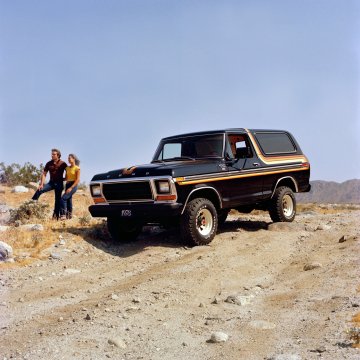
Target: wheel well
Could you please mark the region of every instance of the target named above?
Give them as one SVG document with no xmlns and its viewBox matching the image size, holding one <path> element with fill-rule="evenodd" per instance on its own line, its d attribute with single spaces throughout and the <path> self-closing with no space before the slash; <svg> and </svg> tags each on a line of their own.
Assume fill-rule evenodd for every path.
<svg viewBox="0 0 360 360">
<path fill-rule="evenodd" d="M 188 202 L 196 198 L 205 198 L 211 201 L 214 205 L 216 209 L 220 209 L 221 207 L 221 203 L 220 196 L 216 190 L 212 188 L 201 188 L 197 189 L 194 189 L 189 196 L 185 204 L 184 208 L 184 210 Z"/>
<path fill-rule="evenodd" d="M 273 189 L 272 197 L 277 188 L 281 186 L 286 186 L 290 188 L 294 193 L 298 192 L 298 189 L 296 181 L 291 177 L 286 177 L 279 179 Z"/>
</svg>

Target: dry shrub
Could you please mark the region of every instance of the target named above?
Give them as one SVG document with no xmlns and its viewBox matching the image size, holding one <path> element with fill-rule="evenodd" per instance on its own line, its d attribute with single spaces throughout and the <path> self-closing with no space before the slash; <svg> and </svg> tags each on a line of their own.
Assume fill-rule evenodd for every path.
<svg viewBox="0 0 360 360">
<path fill-rule="evenodd" d="M 49 204 L 40 202 L 32 200 L 28 200 L 18 207 L 18 208 L 10 210 L 10 223 L 17 223 L 15 222 L 25 223 L 32 219 L 43 220 L 47 218 L 49 213 Z"/>
</svg>

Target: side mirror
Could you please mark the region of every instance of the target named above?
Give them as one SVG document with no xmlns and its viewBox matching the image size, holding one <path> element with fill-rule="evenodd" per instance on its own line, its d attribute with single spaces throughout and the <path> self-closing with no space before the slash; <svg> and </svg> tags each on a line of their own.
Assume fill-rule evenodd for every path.
<svg viewBox="0 0 360 360">
<path fill-rule="evenodd" d="M 244 158 L 251 157 L 251 151 L 249 147 L 241 147 L 236 149 L 236 158 Z"/>
</svg>

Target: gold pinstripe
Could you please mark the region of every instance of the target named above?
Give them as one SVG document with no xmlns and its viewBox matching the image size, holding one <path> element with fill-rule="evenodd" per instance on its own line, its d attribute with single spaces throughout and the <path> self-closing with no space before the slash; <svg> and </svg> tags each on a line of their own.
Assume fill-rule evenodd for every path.
<svg viewBox="0 0 360 360">
<path fill-rule="evenodd" d="M 190 180 L 186 180 L 182 177 L 176 178 L 176 182 L 180 185 L 187 185 L 200 183 L 207 182 L 212 182 L 224 180 L 230 180 L 242 178 L 252 177 L 257 176 L 261 176 L 274 174 L 278 174 L 288 172 L 293 172 L 304 171 L 309 169 L 309 165 L 296 169 L 288 169 L 273 171 L 268 172 L 250 173 L 244 174 L 225 177 L 211 178 L 206 178 Z"/>
</svg>

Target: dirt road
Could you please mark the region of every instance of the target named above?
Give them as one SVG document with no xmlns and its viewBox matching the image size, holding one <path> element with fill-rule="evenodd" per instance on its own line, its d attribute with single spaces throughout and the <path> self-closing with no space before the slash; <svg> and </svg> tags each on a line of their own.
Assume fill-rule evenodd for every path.
<svg viewBox="0 0 360 360">
<path fill-rule="evenodd" d="M 359 284 L 360 210 L 323 213 L 316 210 L 299 214 L 293 224 L 270 225 L 270 217 L 264 213 L 257 215 L 232 215 L 210 246 L 190 248 L 184 247 L 175 231 L 159 232 L 149 228 L 137 242 L 124 245 L 112 244 L 103 230 L 81 229 L 69 222 L 65 226 L 53 230 L 59 241 L 43 252 L 45 258 L 26 266 L 0 267 L 0 349 L 1 359 L 178 359 L 360 359 L 360 353 L 346 331 L 360 326 L 359 322 L 352 322 L 360 312 Z M 215 343 L 209 341 L 214 332 L 222 332 L 217 336 L 223 342 Z"/>
</svg>

